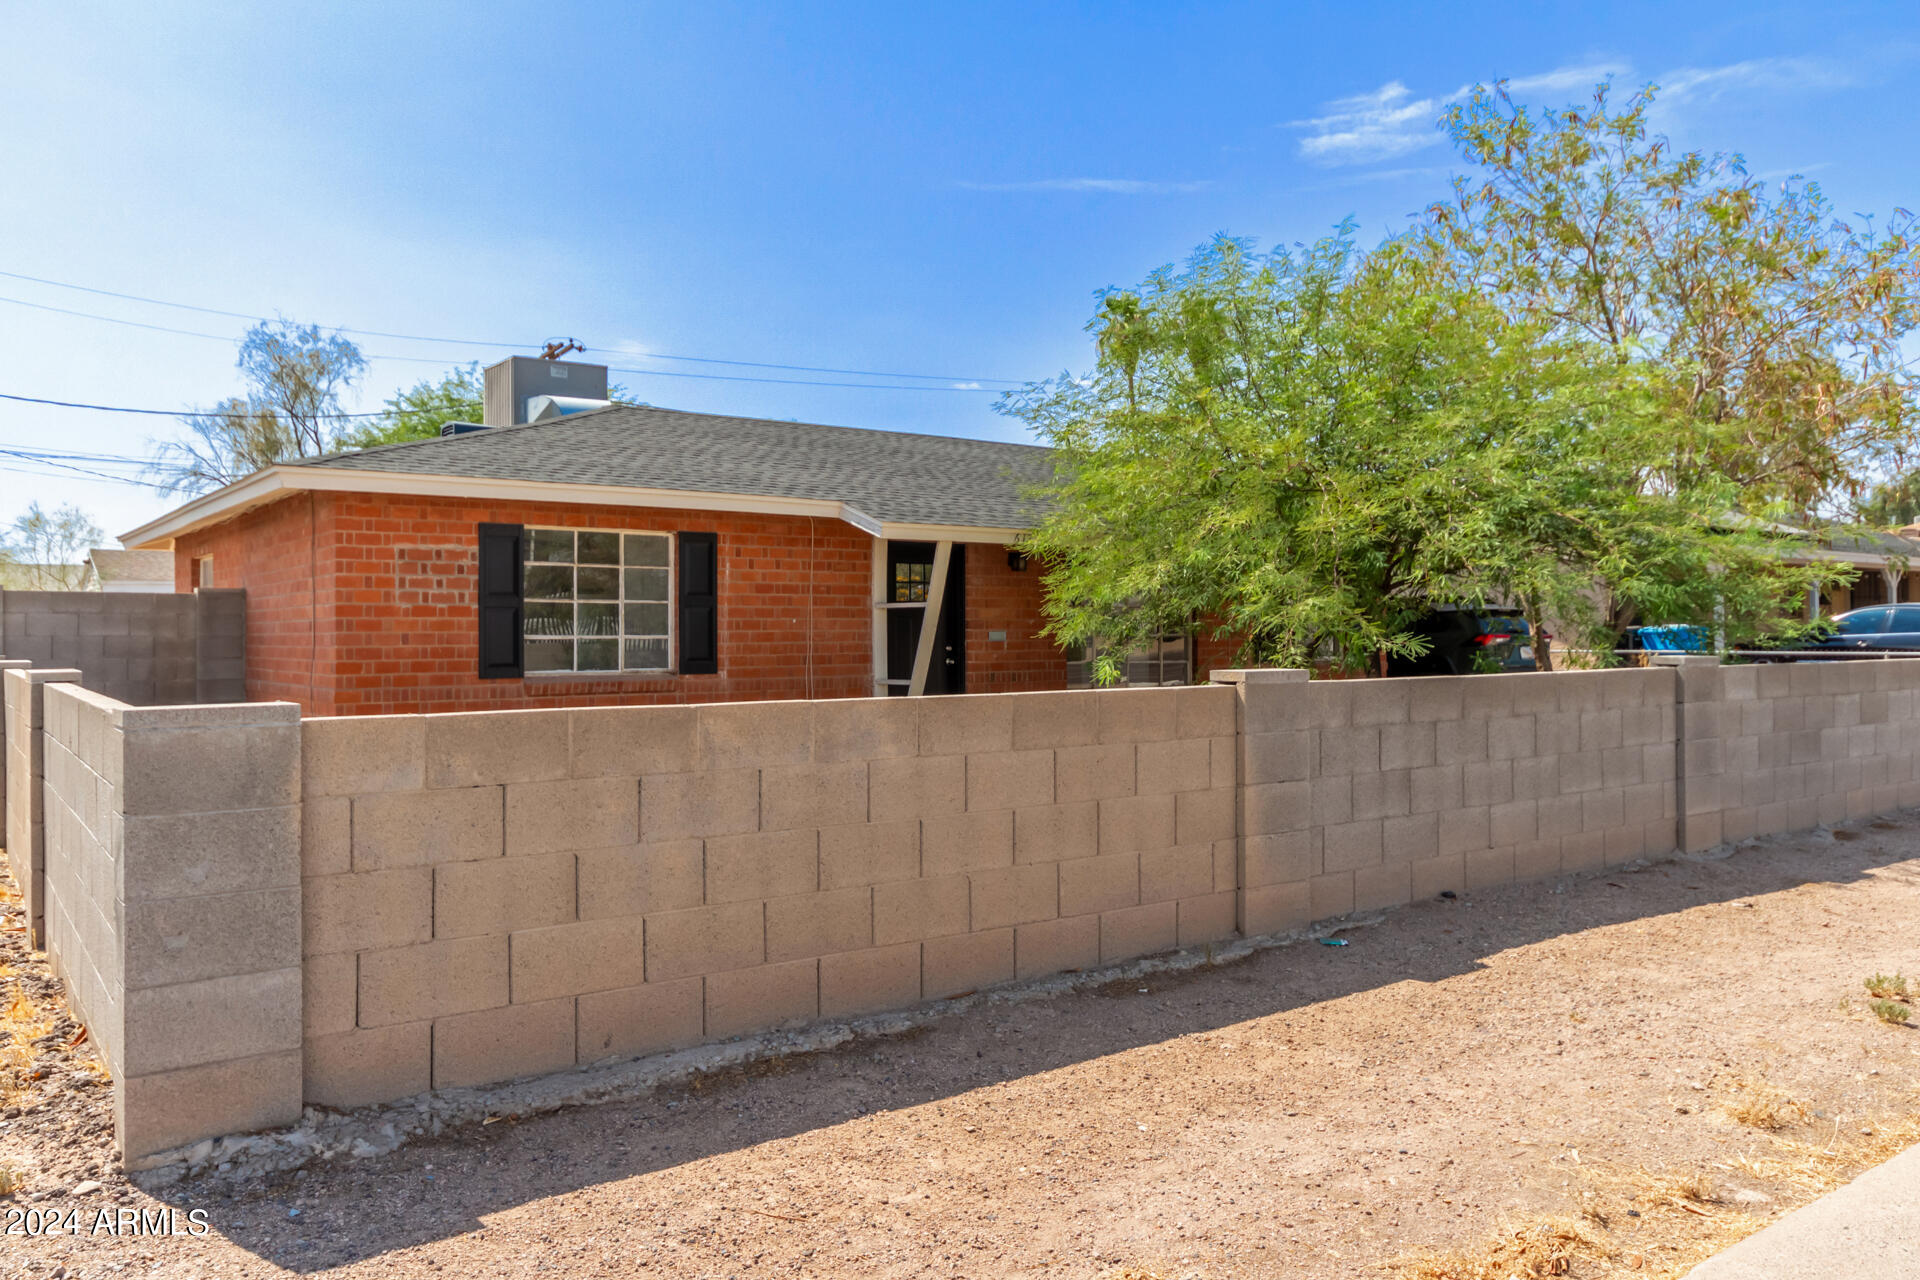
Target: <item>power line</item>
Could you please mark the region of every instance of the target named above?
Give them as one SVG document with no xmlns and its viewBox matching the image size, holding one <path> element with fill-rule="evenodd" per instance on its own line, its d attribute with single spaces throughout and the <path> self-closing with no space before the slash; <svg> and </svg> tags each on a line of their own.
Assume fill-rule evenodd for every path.
<svg viewBox="0 0 1920 1280">
<path fill-rule="evenodd" d="M 60 468 L 61 470 L 119 483 L 142 484 L 144 483 L 129 477 L 113 475 L 66 463 L 37 458 L 12 450 L 0 449 L 0 455 L 14 458 L 41 466 Z"/>
<path fill-rule="evenodd" d="M 648 352 L 638 353 L 618 348 L 585 347 L 583 351 L 640 358 L 800 372 L 814 372 L 863 377 L 886 377 L 927 381 L 992 383 L 1019 386 L 1022 380 L 825 367 Z M 76 284 L 9 271 L 0 271 L 2 277 L 129 301 L 254 322 L 271 321 L 271 317 L 195 305 Z M 539 343 L 499 342 L 418 335 L 344 327 L 336 331 L 359 336 L 460 346 L 515 349 L 537 347 Z M 13 299 L 0 299 L 20 305 L 183 334 L 190 332 L 70 311 Z M 863 386 L 868 384 L 820 384 L 814 385 Z M 406 357 L 378 357 L 388 359 L 410 359 Z M 647 370 L 622 370 L 644 374 Z M 205 337 L 216 335 L 190 334 Z"/>
<path fill-rule="evenodd" d="M 69 408 L 85 410 L 183 418 L 198 416 L 208 411 L 168 409 L 135 408 L 38 398 L 0 392 L 0 399 L 46 406 Z M 353 419 L 386 417 L 385 410 L 380 412 L 315 414 L 310 417 L 329 419 Z"/>
<path fill-rule="evenodd" d="M 818 380 L 769 378 L 744 375 L 707 374 L 675 370 L 614 368 L 609 371 L 652 377 L 860 389 L 917 391 L 992 392 L 996 389 L 980 386 L 920 386 L 901 384 L 831 382 Z M 0 296 L 0 302 L 64 315 L 156 331 L 229 343 L 235 341 L 232 337 L 156 325 Z M 370 361 L 401 362 L 444 366 L 449 362 L 441 358 L 384 354 L 365 354 Z"/>
</svg>

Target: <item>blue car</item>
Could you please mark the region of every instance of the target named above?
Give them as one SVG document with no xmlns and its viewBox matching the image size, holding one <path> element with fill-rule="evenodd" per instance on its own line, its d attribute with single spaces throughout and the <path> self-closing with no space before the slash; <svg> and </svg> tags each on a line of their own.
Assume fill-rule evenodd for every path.
<svg viewBox="0 0 1920 1280">
<path fill-rule="evenodd" d="M 1832 620 L 1832 636 L 1807 647 L 1825 650 L 1920 650 L 1920 603 L 1865 607 L 1837 615 Z"/>
</svg>

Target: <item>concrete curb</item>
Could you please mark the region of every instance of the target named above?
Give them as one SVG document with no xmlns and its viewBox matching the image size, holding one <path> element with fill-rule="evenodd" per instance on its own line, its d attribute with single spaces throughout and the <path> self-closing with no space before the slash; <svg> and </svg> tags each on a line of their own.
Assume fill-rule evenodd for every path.
<svg viewBox="0 0 1920 1280">
<path fill-rule="evenodd" d="M 1854 1181 L 1793 1212 L 1691 1270 L 1686 1280 L 1824 1280 L 1841 1275 L 1850 1280 L 1906 1280 L 1920 1271 L 1914 1243 L 1920 1236 L 1920 1145 L 1859 1176 Z"/>
</svg>

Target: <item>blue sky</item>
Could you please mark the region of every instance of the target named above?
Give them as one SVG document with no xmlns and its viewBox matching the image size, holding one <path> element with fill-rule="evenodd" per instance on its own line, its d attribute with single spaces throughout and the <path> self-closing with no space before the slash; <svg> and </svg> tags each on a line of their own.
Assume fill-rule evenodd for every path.
<svg viewBox="0 0 1920 1280">
<path fill-rule="evenodd" d="M 351 408 L 373 409 L 399 385 L 566 335 L 615 351 L 616 378 L 643 400 L 696 410 L 1010 439 L 1024 434 L 972 380 L 1040 378 L 1090 363 L 1083 326 L 1099 288 L 1133 282 L 1220 231 L 1272 242 L 1314 239 L 1351 214 L 1368 242 L 1403 227 L 1454 169 L 1431 119 L 1463 85 L 1505 76 L 1527 102 L 1574 101 L 1598 77 L 1668 85 L 1659 123 L 1680 146 L 1741 151 L 1756 174 L 1815 178 L 1843 212 L 1918 207 L 1920 12 L 1911 4 L 1551 5 L 899 6 L 401 3 L 8 5 L 11 60 L 0 90 L 0 271 L 238 312 L 515 347 L 360 338 L 373 365 Z M 246 323 L 0 278 L 0 393 L 141 407 L 205 405 L 238 389 L 233 343 Z M 0 445 L 139 455 L 174 421 L 0 403 Z M 77 502 L 117 534 L 173 505 L 147 490 L 33 467 L 0 471 L 0 522 L 37 500 Z M 666 372 L 898 383 L 660 359 L 661 354 L 939 376 L 888 390 L 659 376 Z M 69 316 L 21 302 L 215 335 L 194 337 Z"/>
</svg>

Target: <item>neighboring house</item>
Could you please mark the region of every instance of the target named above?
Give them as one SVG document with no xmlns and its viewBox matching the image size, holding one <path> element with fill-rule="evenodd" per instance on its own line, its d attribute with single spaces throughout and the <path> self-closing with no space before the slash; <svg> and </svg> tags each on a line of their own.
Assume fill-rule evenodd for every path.
<svg viewBox="0 0 1920 1280">
<path fill-rule="evenodd" d="M 20 562 L 0 558 L 0 589 L 39 591 L 87 591 L 95 589 L 97 584 L 92 566 L 86 562 L 50 564 Z"/>
<path fill-rule="evenodd" d="M 440 438 L 275 466 L 195 500 L 125 536 L 127 546 L 171 554 L 175 588 L 244 587 L 248 594 L 248 697 L 299 701 L 312 714 L 442 711 L 619 702 L 652 703 L 1067 688 L 1068 656 L 1041 635 L 1042 572 L 1010 547 L 1034 519 L 1024 489 L 1050 472 L 1050 451 L 1026 445 L 711 415 L 606 403 L 604 367 L 516 358 L 487 369 L 487 425 L 449 424 Z M 1155 678 L 1193 676 L 1184 652 L 1153 664 Z"/>
<path fill-rule="evenodd" d="M 170 551 L 94 548 L 89 552 L 88 563 L 103 593 L 171 593 L 175 590 L 174 557 Z"/>
</svg>

